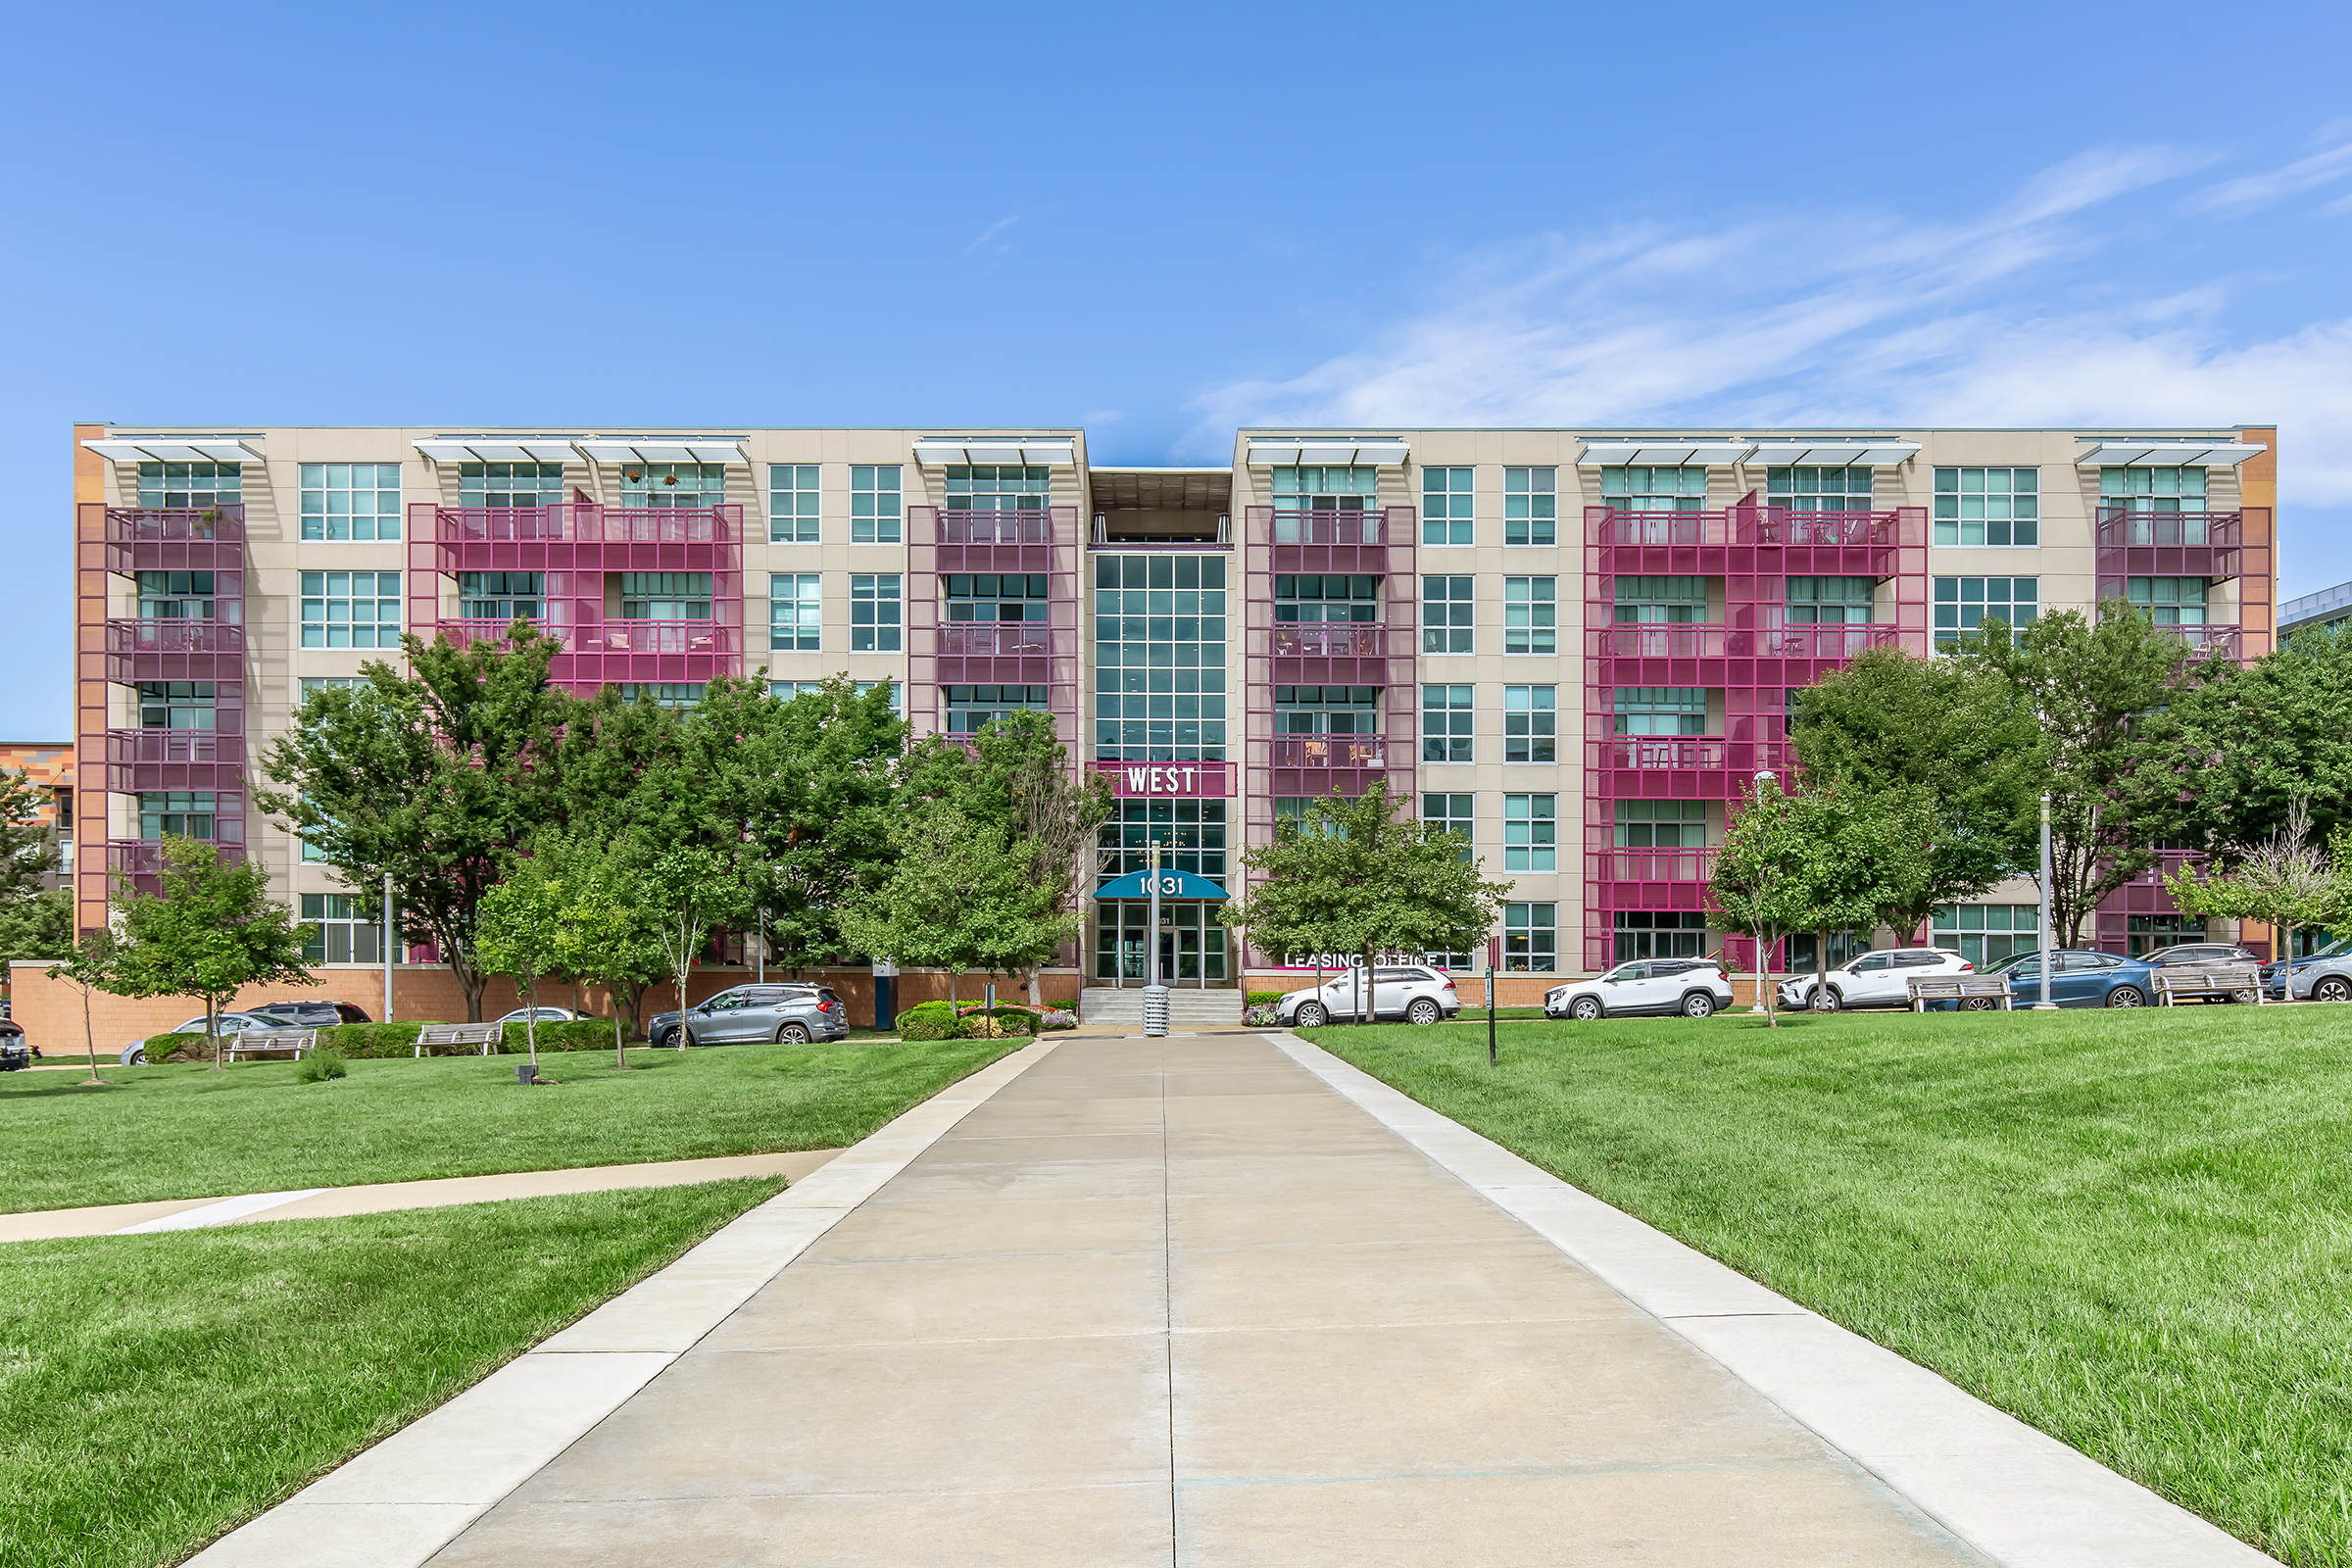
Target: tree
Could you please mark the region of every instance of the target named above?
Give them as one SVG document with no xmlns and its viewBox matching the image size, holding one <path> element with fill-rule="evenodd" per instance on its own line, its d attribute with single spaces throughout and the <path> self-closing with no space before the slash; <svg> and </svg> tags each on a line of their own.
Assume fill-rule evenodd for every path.
<svg viewBox="0 0 2352 1568">
<path fill-rule="evenodd" d="M 560 643 L 517 621 L 504 640 L 455 647 L 442 637 L 428 646 L 413 635 L 403 640 L 415 676 L 404 677 L 382 662 L 364 664 L 362 688 L 310 693 L 289 730 L 272 740 L 263 759 L 263 772 L 283 789 L 254 791 L 262 808 L 287 819 L 312 851 L 355 888 L 377 889 L 390 874 L 400 918 L 399 941 L 434 944 L 466 996 L 468 1021 L 480 1022 L 484 978 L 474 948 L 480 901 L 501 878 L 529 835 L 556 812 L 552 764 L 569 699 L 548 687 L 547 670 Z"/>
<path fill-rule="evenodd" d="M 2261 846 L 2283 826 L 2297 798 L 2308 808 L 2310 837 L 2324 842 L 2352 820 L 2352 639 L 2322 628 L 2307 628 L 2290 635 L 2278 650 L 2245 666 L 2223 665 L 2203 681 L 2175 695 L 2150 727 L 2153 747 L 2187 798 L 2185 835 L 2225 853 Z"/>
<path fill-rule="evenodd" d="M 619 1001 L 624 989 L 636 996 L 664 966 L 659 915 L 646 906 L 643 876 L 646 858 L 633 841 L 603 845 L 585 838 L 543 833 L 532 841 L 532 860 L 543 863 L 562 890 L 556 906 L 558 967 L 564 973 L 600 979 L 613 999 L 616 1067 L 628 1068 Z M 631 1023 L 639 1021 L 632 1005 Z"/>
<path fill-rule="evenodd" d="M 1074 773 L 1052 715 L 1029 709 L 990 722 L 976 736 L 977 761 L 970 791 L 975 810 L 1000 813 L 1010 843 L 1029 848 L 1031 874 L 1055 895 L 1051 913 L 1070 916 L 1074 931 L 1082 912 L 1081 870 L 1090 869 L 1099 828 L 1114 808 L 1108 787 L 1097 772 Z M 1050 953 L 1026 964 L 1026 986 L 1032 1004 L 1043 1004 L 1040 971 Z"/>
<path fill-rule="evenodd" d="M 256 862 L 223 863 L 211 843 L 169 837 L 164 842 L 160 896 L 138 891 L 124 881 L 112 907 L 120 938 L 114 963 L 94 971 L 97 988 L 127 997 L 188 997 L 203 1001 L 217 1067 L 221 1065 L 218 1017 L 227 1000 L 246 985 L 284 981 L 316 982 L 303 957 L 310 927 L 296 921 L 289 907 L 267 897 L 268 872 Z"/>
<path fill-rule="evenodd" d="M 1041 884 L 1032 851 L 1012 847 L 995 825 L 974 820 L 953 800 L 934 798 L 913 803 L 892 832 L 895 865 L 880 886 L 840 911 L 843 934 L 858 951 L 949 972 L 951 1003 L 956 1002 L 956 979 L 974 967 L 993 973 L 1012 973 L 1076 935 L 1077 916 L 1057 910 L 1057 890 Z"/>
<path fill-rule="evenodd" d="M 47 978 L 64 980 L 74 986 L 81 996 L 90 1072 L 88 1084 L 103 1085 L 97 1065 L 90 1006 L 92 990 L 113 990 L 111 986 L 122 954 L 112 930 L 102 926 L 87 933 L 70 951 L 68 956 L 46 969 Z"/>
<path fill-rule="evenodd" d="M 2200 871 L 2191 865 L 2165 874 L 2163 880 L 2178 908 L 2185 913 L 2258 920 L 2280 928 L 2279 958 L 2292 962 L 2295 933 L 2303 927 L 2326 922 L 2338 913 L 2345 902 L 2340 870 L 2313 839 L 2309 804 L 2298 796 L 2290 802 L 2286 820 L 2267 841 L 2237 855 L 2231 864 Z M 2352 834 L 2352 827 L 2338 827 L 2338 838 Z"/>
<path fill-rule="evenodd" d="M 1847 926 L 1868 915 L 1823 903 L 1823 890 L 1833 879 L 1820 863 L 1826 847 L 1795 797 L 1784 794 L 1776 778 L 1764 774 L 1751 784 L 1717 855 L 1708 897 L 1734 927 L 1754 936 L 1760 992 L 1769 1026 L 1777 1028 L 1777 1007 L 1773 990 L 1772 945 L 1792 932 Z"/>
<path fill-rule="evenodd" d="M 2182 817 L 2180 779 L 2165 753 L 2166 725 L 2156 711 L 2221 673 L 2222 662 L 2193 660 L 2185 643 L 2156 626 L 2144 610 L 2114 600 L 2102 604 L 2095 621 L 2072 611 L 2048 615 L 2013 637 L 1997 619 L 1986 618 L 1979 634 L 1964 639 L 1953 657 L 1970 669 L 1997 673 L 2012 683 L 2036 716 L 2041 739 L 2034 760 L 2051 800 L 2053 885 L 2048 891 L 2061 946 L 2079 945 L 2082 926 L 2105 898 L 2155 864 L 2155 843 L 2176 831 Z"/>
<path fill-rule="evenodd" d="M 705 846 L 690 845 L 665 851 L 654 858 L 644 875 L 648 906 L 659 912 L 660 945 L 666 963 L 675 978 L 679 1013 L 678 1049 L 685 1050 L 688 1034 L 684 1019 L 688 971 L 705 947 L 713 925 L 748 913 L 748 892 L 730 858 Z"/>
<path fill-rule="evenodd" d="M 474 932 L 476 959 L 486 973 L 504 973 L 516 979 L 524 996 L 526 1046 L 532 1065 L 536 1068 L 535 1019 L 539 977 L 560 970 L 567 955 L 562 914 L 567 891 L 557 869 L 539 857 L 527 857 L 480 901 Z"/>
<path fill-rule="evenodd" d="M 1437 830 L 1414 818 L 1395 814 L 1411 797 L 1391 798 L 1385 782 L 1376 782 L 1355 800 L 1335 795 L 1309 803 L 1305 818 L 1278 819 L 1274 842 L 1245 852 L 1242 862 L 1261 879 L 1243 900 L 1228 903 L 1218 916 L 1229 927 L 1243 928 L 1262 952 L 1333 951 L 1360 955 L 1364 977 L 1359 987 L 1359 1016 L 1369 1016 L 1375 954 L 1382 952 L 1454 951 L 1472 946 L 1494 928 L 1512 884 L 1485 880 L 1482 859 L 1465 859 L 1460 836 Z"/>
<path fill-rule="evenodd" d="M 66 890 L 41 890 L 41 880 L 59 865 L 59 851 L 40 812 L 53 797 L 49 786 L 34 783 L 26 771 L 0 774 L 0 962 L 12 958 L 54 958 L 73 948 L 73 899 Z"/>
<path fill-rule="evenodd" d="M 2037 863 L 2037 806 L 2041 738 L 2034 709 L 2004 673 L 1984 664 L 1946 658 L 1923 659 L 1890 648 L 1870 650 L 1801 693 L 1791 734 L 1809 791 L 1840 794 L 1849 801 L 1892 791 L 1923 790 L 1935 818 L 1931 874 L 1904 907 L 1888 910 L 1893 922 L 1911 929 L 1936 907 L 1976 896 L 2013 875 L 2032 874 Z"/>
<path fill-rule="evenodd" d="M 59 888 L 0 902 L 0 961 L 15 958 L 45 958 L 72 952 L 74 945 L 73 928 L 74 909 L 72 892 Z"/>
<path fill-rule="evenodd" d="M 1907 936 L 1943 899 L 1951 862 L 1937 860 L 1938 836 L 1943 830 L 1931 792 L 1923 786 L 1899 786 L 1871 792 L 1848 784 L 1818 787 L 1809 775 L 1801 792 L 1790 798 L 1790 831 L 1805 848 L 1800 858 L 1802 896 L 1811 906 L 1811 928 L 1816 932 L 1816 997 L 1826 994 L 1827 939 L 1830 931 L 1888 923 Z"/>
</svg>

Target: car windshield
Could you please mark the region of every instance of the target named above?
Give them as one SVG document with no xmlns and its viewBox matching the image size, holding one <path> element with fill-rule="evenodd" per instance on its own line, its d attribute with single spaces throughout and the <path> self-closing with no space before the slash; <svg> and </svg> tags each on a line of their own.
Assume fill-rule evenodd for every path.
<svg viewBox="0 0 2352 1568">
<path fill-rule="evenodd" d="M 2334 958 L 2352 953 L 2352 936 L 2334 941 L 2305 956 L 2301 961 Z"/>
<path fill-rule="evenodd" d="M 2040 955 L 2038 951 L 2017 955 L 1989 968 L 1985 972 L 1991 974 L 2016 973 L 2022 968 L 2038 969 Z M 2053 954 L 2053 968 L 2057 967 L 2057 956 Z"/>
</svg>

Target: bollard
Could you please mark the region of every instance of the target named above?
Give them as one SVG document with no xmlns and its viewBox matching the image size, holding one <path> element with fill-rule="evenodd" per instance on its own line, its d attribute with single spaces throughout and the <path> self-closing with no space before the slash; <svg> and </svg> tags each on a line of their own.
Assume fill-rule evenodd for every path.
<svg viewBox="0 0 2352 1568">
<path fill-rule="evenodd" d="M 1165 1037 L 1169 1032 L 1169 989 L 1163 985 L 1152 985 L 1144 988 L 1143 1008 L 1144 1034 L 1149 1037 Z"/>
</svg>

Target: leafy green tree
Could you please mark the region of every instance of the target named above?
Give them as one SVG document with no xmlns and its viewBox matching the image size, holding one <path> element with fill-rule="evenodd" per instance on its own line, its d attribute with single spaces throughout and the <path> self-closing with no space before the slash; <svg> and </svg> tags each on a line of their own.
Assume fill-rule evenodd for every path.
<svg viewBox="0 0 2352 1568">
<path fill-rule="evenodd" d="M 1242 862 L 1261 879 L 1243 900 L 1228 903 L 1218 915 L 1223 924 L 1247 930 L 1249 940 L 1266 952 L 1344 952 L 1360 955 L 1365 978 L 1359 987 L 1359 1016 L 1369 1013 L 1375 955 L 1382 952 L 1450 951 L 1473 946 L 1494 928 L 1512 884 L 1485 880 L 1482 859 L 1464 859 L 1462 838 L 1396 814 L 1412 798 L 1391 796 L 1385 782 L 1377 782 L 1353 801 L 1335 795 L 1309 803 L 1305 817 L 1279 819 L 1274 842 L 1245 852 Z"/>
<path fill-rule="evenodd" d="M 687 845 L 659 853 L 642 874 L 647 906 L 659 913 L 660 944 L 667 967 L 674 976 L 681 1018 L 677 1049 L 685 1049 L 688 1035 L 684 1023 L 688 971 L 707 944 L 714 925 L 741 918 L 749 912 L 749 892 L 732 858 L 704 845 Z"/>
<path fill-rule="evenodd" d="M 2230 863 L 2202 869 L 2189 865 L 2164 875 L 2164 885 L 2182 913 L 2262 921 L 2280 929 L 2279 957 L 2291 960 L 2298 930 L 2336 918 L 2346 904 L 2342 870 L 2313 838 L 2309 805 L 2299 796 L 2290 802 L 2286 820 L 2266 842 L 2234 855 Z M 2352 835 L 2352 826 L 2338 826 L 2338 842 Z"/>
<path fill-rule="evenodd" d="M 268 872 L 256 862 L 223 863 L 212 844 L 177 838 L 164 840 L 160 896 L 137 891 L 125 881 L 112 906 L 119 944 L 111 963 L 93 969 L 93 984 L 113 994 L 130 997 L 186 997 L 203 1001 L 217 1067 L 221 1064 L 218 1016 L 228 1000 L 245 985 L 315 980 L 303 957 L 311 927 L 295 920 L 288 906 L 268 898 Z"/>
<path fill-rule="evenodd" d="M 58 868 L 60 854 L 40 813 L 52 799 L 49 787 L 32 781 L 27 771 L 0 772 L 0 959 L 55 957 L 73 949 L 73 899 L 67 890 L 41 890 L 42 877 Z"/>
<path fill-rule="evenodd" d="M 67 957 L 46 969 L 47 978 L 64 980 L 75 987 L 82 1001 L 90 1074 L 88 1084 L 104 1085 L 98 1071 L 91 1015 L 91 997 L 93 990 L 110 990 L 122 957 L 122 950 L 111 928 L 102 926 L 86 933 L 70 950 Z"/>
<path fill-rule="evenodd" d="M 309 694 L 289 730 L 272 740 L 262 759 L 262 772 L 282 789 L 256 789 L 261 807 L 286 819 L 312 850 L 355 888 L 375 889 L 390 874 L 400 917 L 399 941 L 435 944 L 466 996 L 468 1021 L 480 1021 L 485 974 L 475 955 L 475 933 L 481 900 L 504 875 L 527 837 L 562 808 L 555 785 L 558 740 L 570 701 L 547 684 L 548 664 L 561 643 L 518 622 L 502 642 L 454 647 L 443 637 L 428 646 L 413 635 L 403 640 L 415 675 L 409 678 L 378 661 L 362 665 L 363 687 Z"/>
<path fill-rule="evenodd" d="M 844 936 L 858 951 L 948 972 L 953 1004 L 956 1000 L 956 980 L 971 969 L 1009 974 L 1048 956 L 1077 933 L 1077 916 L 1056 910 L 1056 890 L 1040 884 L 1034 851 L 1008 844 L 998 826 L 971 818 L 955 801 L 937 798 L 912 802 L 891 833 L 896 864 L 875 890 L 859 897 L 840 913 Z"/>
<path fill-rule="evenodd" d="M 571 955 L 563 916 L 568 893 L 559 868 L 537 856 L 522 858 L 508 876 L 484 895 L 477 913 L 474 935 L 477 961 L 486 973 L 506 974 L 515 979 L 524 998 L 526 1042 L 531 1063 L 536 1066 L 535 1020 L 538 981 L 542 976 L 561 971 Z"/>
<path fill-rule="evenodd" d="M 562 890 L 555 906 L 559 971 L 598 979 L 613 999 L 616 1067 L 627 1068 L 620 998 L 630 996 L 630 1023 L 641 1024 L 639 1000 L 647 984 L 664 970 L 659 913 L 648 906 L 644 876 L 648 858 L 634 841 L 604 844 L 585 837 L 543 833 L 532 841 L 532 860 L 543 863 Z"/>
<path fill-rule="evenodd" d="M 74 912 L 74 898 L 68 889 L 55 889 L 0 901 L 0 961 L 16 958 L 45 958 L 72 952 L 74 946 L 73 926 Z"/>
<path fill-rule="evenodd" d="M 1778 1027 L 1771 951 L 1774 944 L 1794 932 L 1845 927 L 1869 918 L 1870 906 L 1860 901 L 1845 906 L 1825 902 L 1824 893 L 1837 880 L 1821 863 L 1826 852 L 1817 817 L 1781 789 L 1778 780 L 1766 774 L 1753 782 L 1729 825 L 1715 861 L 1708 896 L 1732 926 L 1751 936 L 1756 943 L 1760 997 L 1770 1027 Z"/>
<path fill-rule="evenodd" d="M 1115 808 L 1108 786 L 1099 773 L 1074 771 L 1052 715 L 1029 709 L 990 722 L 977 733 L 967 810 L 1001 821 L 1010 844 L 1028 849 L 1031 873 L 1039 885 L 1054 890 L 1052 913 L 1070 917 L 1073 933 L 1083 916 L 1083 872 L 1091 870 L 1100 827 Z M 1048 953 L 1025 966 L 1026 986 L 1031 1004 L 1042 1004 L 1041 968 L 1054 956 Z"/>
<path fill-rule="evenodd" d="M 2162 762 L 2189 798 L 2184 834 L 2227 855 L 2261 846 L 2284 826 L 2296 799 L 2306 803 L 2311 837 L 2325 842 L 2352 819 L 2352 638 L 2319 627 L 2292 633 L 2278 650 L 2242 667 L 2225 665 L 2174 697 L 2149 728 Z"/>
</svg>

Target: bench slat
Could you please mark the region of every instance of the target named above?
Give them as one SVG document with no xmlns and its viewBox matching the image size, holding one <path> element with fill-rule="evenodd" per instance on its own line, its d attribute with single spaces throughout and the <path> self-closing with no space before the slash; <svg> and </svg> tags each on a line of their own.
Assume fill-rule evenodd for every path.
<svg viewBox="0 0 2352 1568">
<path fill-rule="evenodd" d="M 477 1048 L 480 1054 L 489 1055 L 493 1046 L 502 1043 L 503 1026 L 496 1023 L 429 1025 L 420 1029 L 416 1039 L 414 1054 L 420 1057 L 427 1050 L 465 1047 Z"/>
</svg>

